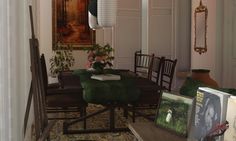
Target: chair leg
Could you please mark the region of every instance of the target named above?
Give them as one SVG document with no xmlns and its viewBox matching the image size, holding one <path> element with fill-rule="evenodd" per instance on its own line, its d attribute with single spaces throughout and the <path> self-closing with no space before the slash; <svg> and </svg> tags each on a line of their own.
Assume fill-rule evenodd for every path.
<svg viewBox="0 0 236 141">
<path fill-rule="evenodd" d="M 86 107 L 83 107 L 79 109 L 80 113 L 80 117 L 82 117 L 86 116 Z M 83 128 L 86 129 L 86 117 L 83 121 Z"/>
<path fill-rule="evenodd" d="M 135 122 L 135 105 L 133 105 L 132 108 L 132 121 Z"/>
<path fill-rule="evenodd" d="M 128 106 L 126 104 L 123 108 L 123 115 L 127 120 L 128 116 Z"/>
<path fill-rule="evenodd" d="M 115 109 L 116 108 L 111 105 L 109 108 L 110 112 L 110 128 L 111 132 L 113 132 L 115 127 L 115 119 L 114 121 L 115 115 L 114 116 L 115 112 L 114 111 Z"/>
<path fill-rule="evenodd" d="M 83 110 L 83 116 L 86 116 L 87 112 L 86 114 L 86 107 L 84 107 Z M 86 129 L 86 117 L 83 122 L 84 123 L 83 128 Z"/>
</svg>

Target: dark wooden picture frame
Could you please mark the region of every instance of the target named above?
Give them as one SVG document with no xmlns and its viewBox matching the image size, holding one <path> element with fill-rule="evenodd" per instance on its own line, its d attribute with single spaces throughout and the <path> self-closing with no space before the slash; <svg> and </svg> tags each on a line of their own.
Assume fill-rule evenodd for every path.
<svg viewBox="0 0 236 141">
<path fill-rule="evenodd" d="M 172 133 L 177 135 L 186 137 L 188 136 L 188 132 L 190 128 L 191 116 L 191 114 L 193 106 L 194 99 L 193 99 L 189 97 L 178 95 L 166 92 L 164 92 L 163 91 L 162 96 L 155 119 L 155 125 L 158 127 L 168 131 Z"/>
<path fill-rule="evenodd" d="M 63 47 L 67 47 L 68 45 L 72 45 L 73 49 L 79 50 L 84 48 L 91 47 L 95 42 L 95 31 L 94 31 L 89 28 L 88 21 L 88 8 L 89 0 L 52 0 L 52 26 L 53 30 L 52 31 L 53 40 L 52 47 L 53 45 L 53 50 L 57 49 L 58 42 L 59 44 L 63 46 L 59 48 L 63 50 Z"/>
</svg>

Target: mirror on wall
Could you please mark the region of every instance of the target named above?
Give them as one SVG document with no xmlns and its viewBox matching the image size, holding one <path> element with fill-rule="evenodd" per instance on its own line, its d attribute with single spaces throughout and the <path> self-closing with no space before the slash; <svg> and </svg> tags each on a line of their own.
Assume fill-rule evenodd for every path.
<svg viewBox="0 0 236 141">
<path fill-rule="evenodd" d="M 207 36 L 206 38 L 207 30 L 207 20 L 208 12 L 207 7 L 202 4 L 202 0 L 200 0 L 200 2 L 199 6 L 195 9 L 194 13 L 195 31 L 194 46 L 194 50 L 200 54 L 205 53 L 207 50 Z"/>
</svg>

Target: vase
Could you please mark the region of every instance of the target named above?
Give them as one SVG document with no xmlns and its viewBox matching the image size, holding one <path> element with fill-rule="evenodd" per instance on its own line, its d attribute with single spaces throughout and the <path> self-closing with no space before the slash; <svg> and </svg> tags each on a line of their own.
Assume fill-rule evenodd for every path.
<svg viewBox="0 0 236 141">
<path fill-rule="evenodd" d="M 214 88 L 219 88 L 219 87 L 216 81 L 211 78 L 209 72 L 210 74 L 210 70 L 202 69 L 193 69 L 192 72 L 192 76 L 191 74 L 192 79 L 201 81 L 202 82 L 208 86 Z"/>
<path fill-rule="evenodd" d="M 95 71 L 92 73 L 97 74 L 103 74 L 104 73 L 104 69 L 105 65 L 104 63 L 99 61 L 95 61 L 92 65 L 92 67 Z"/>
</svg>

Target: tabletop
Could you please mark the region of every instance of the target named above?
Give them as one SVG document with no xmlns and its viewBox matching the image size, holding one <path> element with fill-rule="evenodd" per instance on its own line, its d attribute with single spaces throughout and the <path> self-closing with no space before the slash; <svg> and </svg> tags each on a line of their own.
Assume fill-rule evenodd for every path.
<svg viewBox="0 0 236 141">
<path fill-rule="evenodd" d="M 86 70 L 76 70 L 72 73 L 80 77 L 81 84 L 84 90 L 83 93 L 83 97 L 86 102 L 91 103 L 97 104 L 118 103 L 128 103 L 133 102 L 138 100 L 140 94 L 140 90 L 136 87 L 135 82 L 136 77 L 128 73 L 128 71 L 124 72 L 125 71 L 115 70 L 107 70 L 107 73 L 112 74 L 120 75 L 121 79 L 122 80 L 114 80 L 102 81 L 91 79 L 91 77 L 93 73 Z"/>
</svg>

